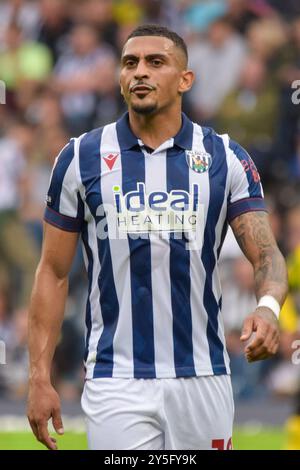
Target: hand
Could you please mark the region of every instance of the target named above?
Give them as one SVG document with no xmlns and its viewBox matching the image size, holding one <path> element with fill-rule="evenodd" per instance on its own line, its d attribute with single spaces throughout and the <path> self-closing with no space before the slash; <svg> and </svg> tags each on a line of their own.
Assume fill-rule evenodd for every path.
<svg viewBox="0 0 300 470">
<path fill-rule="evenodd" d="M 39 382 L 35 381 L 35 382 L 30 383 L 29 390 L 27 410 L 27 414 L 30 425 L 37 440 L 44 444 L 49 450 L 57 450 L 56 439 L 50 436 L 48 430 L 48 420 L 52 417 L 53 426 L 56 432 L 60 435 L 64 433 L 63 425 L 61 417 L 60 406 L 60 400 L 58 394 L 52 386 L 50 382 Z"/>
<path fill-rule="evenodd" d="M 258 307 L 254 313 L 246 318 L 243 325 L 242 334 L 240 339 L 244 342 L 250 338 L 254 331 L 256 333 L 254 337 L 246 346 L 244 352 L 245 352 L 245 356 L 248 362 L 252 362 L 268 358 L 276 354 L 279 346 L 279 323 L 274 313 L 269 308 L 263 307 Z"/>
</svg>

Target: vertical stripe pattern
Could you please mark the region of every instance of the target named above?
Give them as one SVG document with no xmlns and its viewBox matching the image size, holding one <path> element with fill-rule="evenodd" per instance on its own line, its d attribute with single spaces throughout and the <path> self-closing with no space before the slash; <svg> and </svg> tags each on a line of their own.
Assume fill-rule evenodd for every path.
<svg viewBox="0 0 300 470">
<path fill-rule="evenodd" d="M 212 165 L 209 172 L 210 184 L 210 199 L 208 207 L 207 218 L 204 236 L 204 241 L 202 253 L 202 259 L 206 273 L 204 292 L 204 305 L 208 315 L 207 334 L 209 345 L 212 368 L 215 375 L 219 375 L 226 374 L 226 370 L 223 353 L 224 347 L 218 335 L 218 319 L 219 307 L 218 302 L 214 295 L 213 288 L 213 274 L 216 262 L 215 248 L 216 232 L 216 227 L 225 195 L 226 180 L 227 174 L 227 166 L 225 149 L 222 139 L 218 136 L 208 134 L 204 140 L 204 145 L 206 150 L 212 157 Z"/>
<path fill-rule="evenodd" d="M 134 378 L 145 377 L 151 378 L 156 377 L 154 347 L 153 316 L 152 284 L 151 279 L 151 247 L 149 237 L 136 237 L 135 234 L 128 234 L 128 240 L 130 253 L 131 291 L 132 313 L 133 348 L 134 364 Z M 122 169 L 122 190 L 124 194 L 137 189 L 137 183 L 145 183 L 145 158 L 143 152 L 139 149 L 129 152 L 124 149 L 122 128 L 117 124 L 117 131 L 119 143 L 121 151 Z"/>
<path fill-rule="evenodd" d="M 264 210 L 263 192 L 248 153 L 226 136 L 219 136 L 212 129 L 200 127 L 182 114 L 182 126 L 179 132 L 152 152 L 131 131 L 127 113 L 120 120 L 71 141 L 61 152 L 52 173 L 45 216 L 47 222 L 63 230 L 81 232 L 83 251 L 89 281 L 86 309 L 86 347 L 84 359 L 88 378 L 113 377 L 155 378 L 182 377 L 230 373 L 228 355 L 226 351 L 222 309 L 222 295 L 218 267 L 218 259 L 228 224 L 235 216 L 250 210 Z M 173 232 L 169 227 L 162 232 L 133 233 L 119 230 L 118 217 L 125 204 L 128 210 L 124 215 L 137 216 L 130 203 L 134 196 L 150 210 L 141 211 L 150 218 L 156 210 L 168 215 L 176 213 L 180 219 L 186 215 L 185 210 L 197 211 L 201 244 L 193 246 L 188 232 Z M 207 170 L 205 166 L 209 160 L 206 154 L 202 164 L 201 159 L 206 152 L 211 158 L 211 167 Z"/>
<path fill-rule="evenodd" d="M 195 370 L 193 352 L 192 327 L 192 317 L 190 299 L 191 290 L 190 273 L 190 253 L 186 248 L 187 239 L 183 236 L 177 238 L 175 233 L 170 233 L 170 271 L 173 323 L 174 359 L 176 376 L 195 375 Z M 167 151 L 167 190 L 169 193 L 173 190 L 183 190 L 189 192 L 189 168 L 186 162 L 185 153 L 173 147 Z M 193 135 L 193 126 L 190 122 L 185 131 L 188 148 L 192 149 Z"/>
</svg>

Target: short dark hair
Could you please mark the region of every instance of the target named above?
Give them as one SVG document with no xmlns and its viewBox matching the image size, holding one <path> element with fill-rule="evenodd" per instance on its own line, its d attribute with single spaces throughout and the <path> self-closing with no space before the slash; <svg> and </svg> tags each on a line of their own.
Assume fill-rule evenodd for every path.
<svg viewBox="0 0 300 470">
<path fill-rule="evenodd" d="M 126 42 L 130 39 L 135 37 L 148 36 L 156 36 L 165 37 L 171 40 L 176 46 L 182 50 L 188 62 L 188 53 L 186 44 L 182 37 L 181 37 L 175 32 L 171 30 L 164 26 L 155 24 L 145 24 L 139 26 L 128 35 Z"/>
</svg>

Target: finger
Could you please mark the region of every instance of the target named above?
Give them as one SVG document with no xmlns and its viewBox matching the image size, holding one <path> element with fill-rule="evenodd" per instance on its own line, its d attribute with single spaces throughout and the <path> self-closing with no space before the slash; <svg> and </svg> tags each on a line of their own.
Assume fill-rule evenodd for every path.
<svg viewBox="0 0 300 470">
<path fill-rule="evenodd" d="M 279 335 L 277 335 L 273 340 L 271 343 L 269 348 L 272 354 L 275 355 L 277 353 L 279 346 Z"/>
<path fill-rule="evenodd" d="M 249 363 L 256 362 L 256 361 L 268 359 L 270 356 L 267 354 L 262 354 L 258 356 L 246 356 L 247 362 Z"/>
<path fill-rule="evenodd" d="M 247 345 L 246 350 L 247 351 L 253 351 L 257 348 L 263 345 L 265 342 L 269 332 L 269 326 L 265 324 L 261 323 L 257 326 L 257 331 L 254 339 Z"/>
<path fill-rule="evenodd" d="M 260 360 L 265 359 L 271 356 L 272 355 L 264 345 L 258 347 L 253 351 L 249 351 L 245 353 L 247 361 L 250 362 L 252 362 L 256 360 Z"/>
<path fill-rule="evenodd" d="M 266 344 L 269 350 L 277 343 L 279 344 L 279 334 L 277 330 L 272 328 L 271 329 L 266 339 Z"/>
<path fill-rule="evenodd" d="M 254 325 L 254 319 L 251 315 L 251 317 L 246 318 L 243 325 L 242 333 L 240 339 L 241 341 L 245 341 L 249 339 L 253 331 Z"/>
<path fill-rule="evenodd" d="M 246 348 L 245 353 L 246 357 L 249 362 L 253 362 L 255 360 L 262 360 L 268 358 L 272 356 L 277 352 L 279 345 L 279 335 L 277 331 L 276 332 L 270 331 L 266 338 L 266 339 L 262 345 L 253 350 L 249 349 Z"/>
<path fill-rule="evenodd" d="M 64 434 L 64 429 L 62 420 L 61 415 L 60 409 L 55 409 L 57 410 L 53 410 L 52 416 L 52 420 L 53 426 L 56 432 L 61 435 Z"/>
<path fill-rule="evenodd" d="M 265 347 L 265 348 L 267 352 L 272 354 L 272 348 L 277 342 L 279 345 L 279 335 L 277 330 L 267 326 L 266 330 L 261 330 L 258 329 L 256 341 L 251 342 L 245 349 L 245 353 L 252 352 L 250 351 L 255 351 L 255 349 L 261 346 Z M 265 338 L 264 336 L 265 333 Z"/>
<path fill-rule="evenodd" d="M 275 328 L 271 328 L 267 336 L 264 344 L 267 349 L 268 353 L 270 353 L 270 355 L 274 355 L 277 351 L 279 346 L 279 342 L 280 338 L 278 330 Z"/>
<path fill-rule="evenodd" d="M 278 351 L 279 347 L 279 343 L 277 344 L 276 344 L 272 347 L 272 351 L 271 349 L 273 355 L 277 355 L 276 354 Z"/>
<path fill-rule="evenodd" d="M 38 430 L 38 428 L 34 420 L 28 417 L 28 420 L 34 435 L 35 435 L 36 439 L 39 439 Z"/>
<path fill-rule="evenodd" d="M 257 347 L 263 346 L 261 347 L 263 347 L 268 351 L 272 342 L 273 342 L 273 338 L 274 334 L 273 330 L 267 328 L 267 330 L 259 333 L 258 340 L 260 339 L 262 340 L 258 341 Z M 254 346 L 253 350 L 255 350 L 256 346 L 254 341 L 250 348 L 250 352 L 252 348 Z"/>
<path fill-rule="evenodd" d="M 53 442 L 53 438 L 50 437 L 49 434 L 47 426 L 47 422 L 43 421 L 37 423 L 38 427 L 38 429 L 39 441 L 43 443 L 49 450 L 57 450 L 57 447 L 55 442 Z"/>
</svg>

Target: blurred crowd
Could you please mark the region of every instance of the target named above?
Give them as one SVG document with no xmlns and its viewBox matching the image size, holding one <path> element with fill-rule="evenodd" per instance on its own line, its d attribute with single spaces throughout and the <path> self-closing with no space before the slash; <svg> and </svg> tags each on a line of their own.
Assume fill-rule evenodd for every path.
<svg viewBox="0 0 300 470">
<path fill-rule="evenodd" d="M 297 97 L 297 81 L 300 89 L 300 4 L 298 0 L 116 0 L 0 0 L 0 79 L 6 86 L 6 104 L 0 104 L 0 339 L 6 343 L 6 366 L 0 366 L 0 396 L 20 399 L 26 395 L 28 364 L 26 343 L 28 302 L 42 242 L 42 221 L 45 197 L 54 160 L 60 150 L 71 137 L 116 120 L 126 109 L 118 86 L 119 58 L 125 38 L 137 25 L 150 22 L 169 26 L 183 36 L 188 45 L 191 66 L 197 77 L 193 88 L 184 98 L 184 111 L 200 124 L 213 127 L 220 133 L 227 133 L 249 151 L 261 174 L 274 232 L 280 247 L 288 261 L 290 277 L 290 295 L 281 315 L 282 337 L 280 351 L 276 359 L 247 366 L 239 339 L 243 318 L 255 308 L 252 268 L 243 256 L 229 232 L 220 262 L 223 282 L 223 310 L 232 369 L 234 390 L 237 399 L 293 395 L 299 390 L 300 368 L 292 363 L 293 341 L 300 337 L 300 106 L 292 96 Z M 64 325 L 54 361 L 53 378 L 62 398 L 78 399 L 83 379 L 82 361 L 84 342 L 84 315 L 86 291 L 86 278 L 79 248 L 70 276 L 70 288 Z"/>
</svg>

